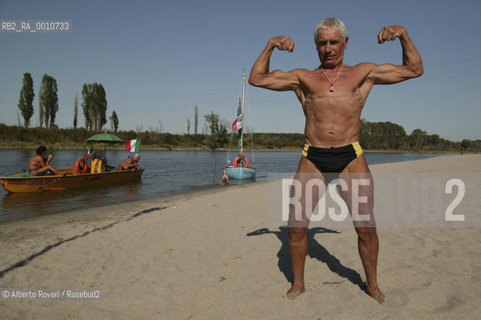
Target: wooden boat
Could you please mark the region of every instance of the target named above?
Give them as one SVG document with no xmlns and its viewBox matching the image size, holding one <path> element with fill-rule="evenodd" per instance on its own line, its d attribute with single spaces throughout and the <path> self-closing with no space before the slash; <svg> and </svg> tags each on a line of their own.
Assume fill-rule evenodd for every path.
<svg viewBox="0 0 481 320">
<path fill-rule="evenodd" d="M 135 169 L 119 171 L 109 171 L 94 173 L 79 173 L 73 168 L 66 168 L 64 169 L 57 169 L 62 175 L 57 175 L 33 176 L 25 172 L 14 172 L 0 178 L 1 183 L 6 191 L 14 193 L 40 192 L 45 191 L 60 191 L 77 188 L 88 187 L 132 181 L 140 181 L 144 169 Z"/>
<path fill-rule="evenodd" d="M 239 98 L 239 104 L 237 112 L 237 117 L 235 123 L 234 121 L 233 130 L 237 129 L 238 137 L 238 155 L 235 159 L 233 165 L 228 158 L 227 160 L 227 164 L 224 168 L 225 173 L 229 176 L 230 179 L 236 179 L 240 180 L 255 179 L 257 170 L 253 165 L 249 166 L 249 163 L 247 159 L 244 154 L 244 150 L 243 146 L 244 142 L 243 136 L 244 132 L 243 127 L 243 120 L 245 109 L 246 80 L 246 75 L 244 72 L 243 78 L 242 102 Z M 235 125 L 239 123 L 241 124 L 239 126 Z"/>
</svg>

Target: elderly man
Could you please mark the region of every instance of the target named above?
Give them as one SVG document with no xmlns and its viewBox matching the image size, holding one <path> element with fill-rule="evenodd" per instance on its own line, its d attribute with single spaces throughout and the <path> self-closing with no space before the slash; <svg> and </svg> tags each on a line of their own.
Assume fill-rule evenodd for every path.
<svg viewBox="0 0 481 320">
<path fill-rule="evenodd" d="M 132 157 L 128 157 L 126 160 L 119 164 L 118 168 L 119 172 L 121 170 L 125 170 L 134 169 L 138 167 L 139 165 L 138 160 L 139 162 L 140 156 L 140 154 L 136 154 Z"/>
<path fill-rule="evenodd" d="M 348 44 L 347 30 L 343 22 L 335 18 L 329 18 L 322 21 L 315 29 L 314 39 L 321 66 L 314 70 L 296 69 L 286 72 L 278 70 L 270 71 L 270 58 L 275 48 L 291 52 L 294 50 L 294 42 L 289 36 L 278 36 L 270 39 L 252 68 L 249 80 L 251 85 L 278 91 L 294 91 L 302 106 L 305 117 L 305 144 L 298 167 L 296 177 L 302 188 L 301 202 L 302 212 L 296 212 L 296 207 L 291 206 L 289 220 L 289 242 L 294 280 L 290 289 L 287 293 L 288 298 L 293 298 L 305 291 L 304 280 L 304 268 L 307 249 L 307 238 L 306 233 L 311 212 L 306 212 L 305 205 L 307 200 L 319 201 L 319 197 L 306 193 L 306 185 L 310 179 L 320 179 L 329 182 L 325 173 L 336 173 L 346 182 L 347 188 L 342 188 L 341 194 L 352 214 L 353 203 L 360 199 L 353 199 L 349 191 L 354 179 L 359 177 L 368 179 L 370 185 L 359 188 L 359 193 L 367 202 L 361 204 L 357 203 L 358 216 L 365 219 L 354 219 L 353 213 L 354 226 L 358 236 L 358 247 L 366 277 L 368 293 L 380 303 L 384 301 L 384 296 L 377 284 L 377 263 L 379 243 L 373 216 L 373 187 L 371 175 L 359 143 L 360 115 L 372 87 L 377 84 L 392 84 L 421 76 L 423 72 L 423 65 L 420 55 L 408 35 L 406 29 L 400 26 L 389 26 L 382 28 L 378 35 L 378 43 L 399 39 L 402 47 L 402 65 L 362 63 L 353 66 L 345 65 L 343 61 L 344 52 Z"/>
</svg>

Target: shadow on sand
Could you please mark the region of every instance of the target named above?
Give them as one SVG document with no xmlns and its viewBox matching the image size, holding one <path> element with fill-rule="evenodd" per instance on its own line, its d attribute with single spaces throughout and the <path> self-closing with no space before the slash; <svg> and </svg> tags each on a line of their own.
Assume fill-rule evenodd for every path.
<svg viewBox="0 0 481 320">
<path fill-rule="evenodd" d="M 358 272 L 345 266 L 325 248 L 314 239 L 315 234 L 326 233 L 340 233 L 337 231 L 320 227 L 316 227 L 307 230 L 308 242 L 308 251 L 307 255 L 311 258 L 315 258 L 321 262 L 326 264 L 331 271 L 348 280 L 362 290 L 367 293 L 367 286 Z M 266 228 L 262 228 L 246 234 L 248 236 L 257 236 L 267 234 L 275 234 L 281 242 L 281 247 L 277 254 L 279 270 L 283 273 L 286 279 L 291 283 L 293 283 L 293 277 L 288 242 L 288 227 L 280 227 L 278 231 L 272 231 Z"/>
</svg>

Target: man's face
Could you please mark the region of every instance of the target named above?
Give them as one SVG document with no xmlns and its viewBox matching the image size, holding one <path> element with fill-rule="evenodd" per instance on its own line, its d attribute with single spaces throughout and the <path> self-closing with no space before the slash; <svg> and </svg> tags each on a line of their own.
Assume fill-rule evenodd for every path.
<svg viewBox="0 0 481 320">
<path fill-rule="evenodd" d="M 333 68 L 337 65 L 341 63 L 343 59 L 344 51 L 347 47 L 348 37 L 344 40 L 339 29 L 320 29 L 318 33 L 316 44 L 317 49 L 318 53 L 321 63 L 322 67 L 327 68 Z"/>
</svg>

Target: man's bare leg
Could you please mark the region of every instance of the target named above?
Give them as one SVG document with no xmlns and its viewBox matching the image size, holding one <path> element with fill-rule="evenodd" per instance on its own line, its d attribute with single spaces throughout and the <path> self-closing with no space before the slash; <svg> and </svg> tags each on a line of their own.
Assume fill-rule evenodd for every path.
<svg viewBox="0 0 481 320">
<path fill-rule="evenodd" d="M 304 279 L 304 275 L 305 261 L 307 253 L 308 244 L 307 237 L 307 228 L 298 227 L 294 228 L 288 228 L 288 240 L 291 258 L 293 274 L 294 279 L 293 282 L 292 287 L 288 290 L 287 295 L 288 299 L 293 299 L 304 292 L 305 292 Z"/>
<path fill-rule="evenodd" d="M 377 263 L 379 247 L 379 241 L 375 227 L 355 227 L 358 237 L 358 249 L 361 259 L 366 276 L 368 294 L 380 303 L 384 302 L 384 295 L 377 285 Z"/>
<path fill-rule="evenodd" d="M 292 287 L 288 290 L 287 295 L 288 299 L 293 299 L 304 292 L 305 292 L 304 277 L 305 261 L 307 253 L 308 247 L 307 230 L 309 222 L 307 216 L 312 213 L 306 213 L 305 208 L 306 198 L 305 187 L 307 182 L 312 179 L 319 179 L 325 181 L 318 170 L 310 161 L 303 157 L 301 157 L 295 179 L 297 179 L 300 183 L 302 188 L 302 192 L 300 200 L 302 213 L 300 222 L 296 220 L 296 213 L 292 206 L 290 212 L 288 234 L 288 240 L 291 258 L 292 268 L 294 277 Z M 319 193 L 313 192 L 311 200 L 313 209 L 319 200 Z"/>
<path fill-rule="evenodd" d="M 342 192 L 341 194 L 352 213 L 352 179 L 369 179 L 370 183 L 366 186 L 359 186 L 359 197 L 367 197 L 367 203 L 359 202 L 359 210 L 360 217 L 368 215 L 370 221 L 356 221 L 356 215 L 353 215 L 354 222 L 354 226 L 358 236 L 358 250 L 366 277 L 368 294 L 380 303 L 384 302 L 385 296 L 379 288 L 377 282 L 377 264 L 379 248 L 379 240 L 377 234 L 373 211 L 374 197 L 374 189 L 372 177 L 363 154 L 360 157 L 352 161 L 340 176 L 343 179 L 349 184 L 348 192 Z"/>
</svg>

